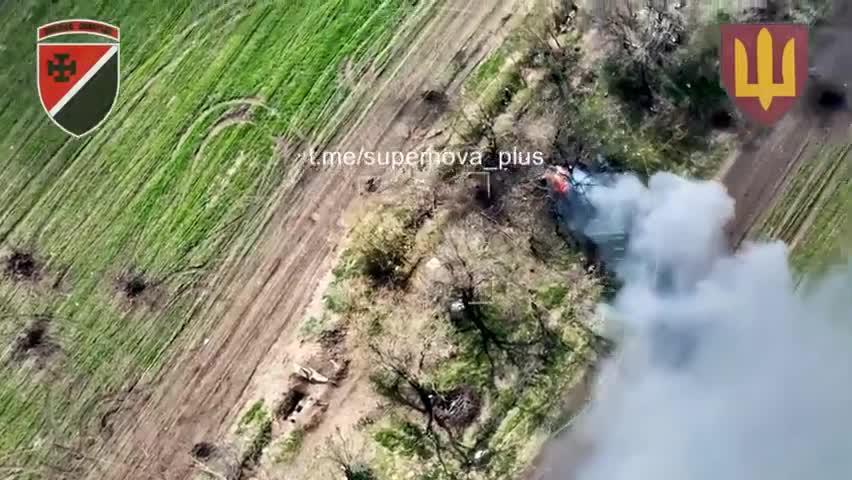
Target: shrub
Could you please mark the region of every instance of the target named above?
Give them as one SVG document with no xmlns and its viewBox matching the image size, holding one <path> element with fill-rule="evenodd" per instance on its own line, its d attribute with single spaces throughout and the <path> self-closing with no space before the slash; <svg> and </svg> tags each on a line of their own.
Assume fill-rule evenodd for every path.
<svg viewBox="0 0 852 480">
<path fill-rule="evenodd" d="M 356 255 L 359 270 L 376 285 L 398 286 L 406 276 L 407 257 L 414 245 L 414 230 L 411 225 L 410 212 L 404 211 L 392 211 L 383 213 L 372 221 L 364 222 L 359 230 L 353 236 L 353 244 L 352 248 Z"/>
<path fill-rule="evenodd" d="M 419 427 L 406 421 L 400 423 L 378 431 L 374 435 L 374 439 L 385 448 L 392 452 L 400 454 L 409 457 L 415 457 L 423 459 L 428 459 L 432 457 L 432 452 L 424 442 L 426 432 Z"/>
<path fill-rule="evenodd" d="M 280 441 L 274 461 L 276 463 L 285 463 L 293 461 L 298 455 L 301 450 L 304 441 L 305 433 L 300 427 L 290 432 L 285 438 Z"/>
</svg>

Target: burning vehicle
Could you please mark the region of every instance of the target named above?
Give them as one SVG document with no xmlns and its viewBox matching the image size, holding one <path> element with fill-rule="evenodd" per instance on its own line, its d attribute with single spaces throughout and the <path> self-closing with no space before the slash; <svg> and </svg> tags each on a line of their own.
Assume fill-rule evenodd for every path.
<svg viewBox="0 0 852 480">
<path fill-rule="evenodd" d="M 595 220 L 598 212 L 590 197 L 603 188 L 611 187 L 615 181 L 615 174 L 611 172 L 603 159 L 599 159 L 596 166 L 588 166 L 577 162 L 566 167 L 558 166 L 551 167 L 545 174 L 544 178 L 553 199 L 559 232 L 575 240 L 593 263 L 599 263 L 613 265 L 621 259 L 624 253 L 628 238 L 627 231 L 612 231 L 599 225 Z"/>
<path fill-rule="evenodd" d="M 551 167 L 543 177 L 553 201 L 557 225 L 560 233 L 573 239 L 587 255 L 590 264 L 605 270 L 633 276 L 640 270 L 646 271 L 648 286 L 660 295 L 676 295 L 687 287 L 676 280 L 676 265 L 655 256 L 643 257 L 637 262 L 637 258 L 628 258 L 627 246 L 631 236 L 631 231 L 642 218 L 626 218 L 620 229 L 614 229 L 615 222 L 606 222 L 600 210 L 602 204 L 600 195 L 611 195 L 619 176 L 611 171 L 600 159 L 597 166 L 589 166 L 578 163 L 565 167 L 559 166 Z M 689 363 L 698 350 L 699 340 L 705 332 L 698 326 L 681 324 L 675 320 L 661 318 L 647 333 L 650 340 L 653 361 L 668 368 L 680 368 Z M 614 341 L 624 333 L 611 332 L 603 334 Z"/>
</svg>

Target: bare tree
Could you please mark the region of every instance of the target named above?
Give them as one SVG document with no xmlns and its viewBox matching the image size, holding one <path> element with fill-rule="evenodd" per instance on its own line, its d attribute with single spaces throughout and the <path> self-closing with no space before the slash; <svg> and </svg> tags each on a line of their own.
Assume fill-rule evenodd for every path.
<svg viewBox="0 0 852 480">
<path fill-rule="evenodd" d="M 513 285 L 500 272 L 491 272 L 482 266 L 487 260 L 465 251 L 458 241 L 450 236 L 447 242 L 448 248 L 443 264 L 449 273 L 449 279 L 442 285 L 443 295 L 449 303 L 449 318 L 458 332 L 473 332 L 477 335 L 480 352 L 484 355 L 489 363 L 492 381 L 496 376 L 498 355 L 503 355 L 509 362 L 517 367 L 524 365 L 531 367 L 530 356 L 538 354 L 541 359 L 562 341 L 544 322 L 544 312 L 533 302 L 528 299 L 528 303 L 521 302 L 516 309 L 508 308 L 497 308 L 483 292 L 483 287 L 499 282 L 508 282 L 514 290 L 522 291 L 522 286 Z M 497 316 L 500 323 L 494 323 Z"/>
<path fill-rule="evenodd" d="M 326 439 L 324 459 L 330 462 L 334 465 L 336 470 L 340 472 L 345 480 L 373 480 L 375 477 L 370 469 L 362 460 L 363 452 L 353 446 L 349 439 L 345 437 L 339 428 L 336 427 L 335 436 Z"/>
<path fill-rule="evenodd" d="M 375 387 L 380 394 L 394 403 L 421 414 L 425 420 L 424 431 L 424 439 L 428 439 L 444 472 L 454 478 L 454 475 L 445 463 L 444 455 L 448 446 L 456 461 L 463 465 L 471 464 L 471 453 L 461 442 L 454 430 L 456 426 L 451 417 L 454 410 L 453 402 L 463 399 L 456 406 L 466 402 L 470 392 L 465 386 L 445 392 L 438 391 L 428 378 L 427 370 L 434 366 L 441 354 L 436 346 L 435 338 L 430 338 L 427 332 L 419 332 L 423 338 L 420 342 L 411 342 L 410 338 L 403 342 L 393 334 L 380 335 L 369 343 L 376 369 L 371 379 Z M 459 413 L 467 419 L 472 421 L 469 410 Z M 475 409 L 478 415 L 478 396 Z M 408 336 L 415 332 L 408 332 Z"/>
<path fill-rule="evenodd" d="M 603 27 L 615 40 L 618 46 L 616 54 L 610 62 L 610 69 L 619 68 L 618 75 L 623 82 L 630 82 L 629 86 L 622 87 L 630 90 L 635 96 L 634 100 L 641 106 L 652 111 L 657 111 L 670 107 L 663 92 L 664 88 L 680 88 L 669 80 L 669 72 L 677 60 L 674 54 L 679 45 L 685 43 L 686 27 L 684 19 L 680 13 L 660 6 L 652 0 L 643 0 L 638 8 L 630 1 L 624 7 L 611 11 L 602 21 Z"/>
</svg>

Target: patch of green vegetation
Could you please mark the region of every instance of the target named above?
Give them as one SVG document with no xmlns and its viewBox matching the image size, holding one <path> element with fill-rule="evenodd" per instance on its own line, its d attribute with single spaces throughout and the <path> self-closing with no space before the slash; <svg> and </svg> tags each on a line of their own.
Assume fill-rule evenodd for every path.
<svg viewBox="0 0 852 480">
<path fill-rule="evenodd" d="M 581 305 L 566 306 L 567 297 L 597 298 L 601 290 L 593 280 L 569 288 L 556 281 L 565 273 L 549 272 L 545 268 L 541 283 L 528 286 L 516 284 L 516 279 L 490 272 L 495 282 L 489 284 L 486 298 L 475 297 L 483 302 L 467 313 L 467 320 L 454 320 L 450 327 L 452 332 L 438 352 L 451 347 L 452 354 L 424 370 L 417 366 L 418 353 L 398 353 L 392 358 L 414 360 L 413 364 L 396 363 L 404 370 L 409 369 L 410 377 L 400 377 L 397 370 L 384 368 L 373 372 L 372 380 L 377 392 L 397 407 L 398 413 L 373 434 L 373 439 L 387 450 L 378 462 L 387 476 L 403 475 L 416 469 L 443 478 L 465 475 L 469 478 L 513 478 L 527 465 L 546 436 L 557 430 L 577 412 L 578 404 L 569 404 L 565 396 L 574 389 L 579 388 L 596 356 L 594 335 L 578 322 L 578 317 L 587 313 Z M 421 412 L 409 408 L 403 398 L 418 404 L 414 395 L 400 397 L 399 384 L 407 382 L 401 378 L 415 378 L 417 382 L 436 392 L 448 392 L 462 385 L 477 393 L 485 406 L 475 424 L 458 433 L 454 443 L 433 423 L 433 434 L 426 431 L 427 420 Z M 520 259 L 500 256 L 498 246 L 489 245 L 489 252 L 508 264 Z M 484 452 L 484 456 L 472 463 L 458 452 Z M 394 345 L 393 337 L 381 340 L 377 334 L 374 338 L 379 345 Z M 489 260 L 466 258 L 463 264 L 469 266 Z M 450 322 L 450 318 L 442 317 L 433 321 Z M 562 316 L 558 322 L 551 319 L 558 314 Z M 435 461 L 439 449 L 442 461 Z M 389 319 L 401 323 L 402 317 Z M 461 263 L 452 268 L 463 268 Z"/>
<path fill-rule="evenodd" d="M 286 175 L 303 168 L 294 157 L 281 156 L 277 141 L 297 147 L 298 138 L 324 139 L 334 131 L 336 114 L 350 94 L 338 77 L 343 59 L 362 66 L 387 48 L 401 21 L 418 8 L 408 0 L 253 2 L 192 2 L 187 0 L 159 3 L 37 0 L 6 9 L 0 37 L 1 82 L 7 87 L 0 109 L 0 242 L 5 246 L 29 246 L 45 260 L 46 287 L 26 296 L 12 281 L 0 281 L 0 302 L 19 314 L 46 311 L 54 313 L 52 331 L 64 351 L 60 381 L 40 382 L 6 363 L 0 371 L 0 457 L 26 450 L 15 458 L 20 465 L 49 454 L 49 449 L 31 450 L 35 439 L 76 434 L 97 412 L 98 401 L 146 375 L 155 376 L 181 332 L 201 326 L 205 296 L 194 293 L 233 251 L 235 259 L 251 248 L 262 225 L 265 200 Z M 116 19 L 122 29 L 121 90 L 110 118 L 98 131 L 81 140 L 70 139 L 47 119 L 32 86 L 32 27 L 63 17 Z M 132 267 L 159 281 L 165 300 L 151 308 L 134 308 L 116 294 L 116 278 Z M 5 318 L 0 343 L 6 345 L 16 332 Z M 49 284 L 62 277 L 62 289 L 48 289 Z"/>
<path fill-rule="evenodd" d="M 305 436 L 305 431 L 299 427 L 290 432 L 282 439 L 276 442 L 273 460 L 274 463 L 289 463 L 296 459 L 302 448 Z"/>
<path fill-rule="evenodd" d="M 465 82 L 465 91 L 477 94 L 482 92 L 483 88 L 496 77 L 506 63 L 508 57 L 507 52 L 503 47 L 496 50 L 483 62 L 477 67 L 475 71 Z"/>
<path fill-rule="evenodd" d="M 414 457 L 427 460 L 433 456 L 433 452 L 429 449 L 425 443 L 426 437 L 426 432 L 420 427 L 406 420 L 395 419 L 391 421 L 391 425 L 378 429 L 373 435 L 374 440 L 380 445 L 391 452 L 408 457 Z"/>
<path fill-rule="evenodd" d="M 475 145 L 482 139 L 490 135 L 495 116 L 507 111 L 518 93 L 527 91 L 527 86 L 521 71 L 525 61 L 525 50 L 518 39 L 513 37 L 512 41 L 506 43 L 483 62 L 465 84 L 465 91 L 469 92 L 471 105 L 462 107 L 456 114 L 457 120 L 461 127 L 459 133 L 466 144 Z M 460 173 L 464 166 L 457 162 L 442 166 L 442 178 L 449 179 Z M 471 107 L 473 113 L 466 111 L 466 107 Z M 509 48 L 510 44 L 515 46 Z"/>
<path fill-rule="evenodd" d="M 266 407 L 264 402 L 262 399 L 255 402 L 244 414 L 241 418 L 238 425 L 238 432 L 240 432 L 247 427 L 253 427 L 261 425 L 271 418 L 270 413 Z"/>
<path fill-rule="evenodd" d="M 323 298 L 324 307 L 330 312 L 331 312 L 343 315 L 351 311 L 353 305 L 350 297 L 349 296 L 350 292 L 347 287 L 347 285 L 337 282 L 329 286 L 324 295 Z"/>
<path fill-rule="evenodd" d="M 408 256 L 414 245 L 416 229 L 413 209 L 406 207 L 401 207 L 385 210 L 378 216 L 364 221 L 353 233 L 352 238 L 351 251 L 355 256 L 359 271 L 375 285 L 384 285 L 395 286 L 405 279 L 409 267 L 408 263 Z"/>
<path fill-rule="evenodd" d="M 252 430 L 252 435 L 243 457 L 243 465 L 250 467 L 257 466 L 265 450 L 270 444 L 272 440 L 272 424 L 273 422 L 271 418 L 267 418 L 255 426 Z"/>
<path fill-rule="evenodd" d="M 538 299 L 544 308 L 551 309 L 555 308 L 562 304 L 563 301 L 569 290 L 567 285 L 560 283 L 555 283 L 538 289 L 536 293 Z"/>
<path fill-rule="evenodd" d="M 852 213 L 852 178 L 847 171 L 845 178 L 839 179 L 840 183 L 835 191 L 824 201 L 810 226 L 793 250 L 792 257 L 794 265 L 800 272 L 821 272 L 840 262 L 845 262 L 852 259 L 852 236 L 850 236 L 850 217 Z"/>
<path fill-rule="evenodd" d="M 299 333 L 302 338 L 307 339 L 314 339 L 328 329 L 329 316 L 327 312 L 325 312 L 319 317 L 311 316 L 304 321 L 300 327 Z"/>
<path fill-rule="evenodd" d="M 800 165 L 794 175 L 786 184 L 779 200 L 769 213 L 763 223 L 760 236 L 767 238 L 775 238 L 790 241 L 799 224 L 791 225 L 787 217 L 801 211 L 799 204 L 808 195 L 813 192 L 809 182 L 824 164 L 818 161 L 803 161 Z M 816 159 L 818 155 L 819 146 L 814 147 L 813 144 L 807 144 L 800 155 Z"/>
<path fill-rule="evenodd" d="M 725 152 L 723 146 L 715 142 L 714 129 L 734 122 L 726 93 L 718 83 L 718 29 L 715 24 L 687 28 L 681 14 L 652 10 L 639 15 L 601 19 L 613 41 L 602 63 L 587 69 L 578 51 L 582 46 L 579 35 L 562 35 L 558 48 L 554 42 L 539 43 L 529 60 L 533 66 L 547 72 L 545 79 L 558 95 L 558 130 L 557 147 L 565 152 L 583 151 L 593 159 L 600 153 L 616 168 L 634 171 L 641 175 L 649 175 L 662 169 L 697 176 L 706 176 L 714 173 Z"/>
<path fill-rule="evenodd" d="M 358 258 L 352 249 L 346 249 L 340 256 L 332 270 L 335 281 L 350 279 L 358 275 L 359 271 L 359 267 Z"/>
<path fill-rule="evenodd" d="M 665 166 L 662 154 L 656 142 L 641 129 L 637 130 L 619 113 L 617 108 L 603 92 L 596 91 L 570 105 L 568 114 L 573 130 L 573 134 L 582 139 L 590 149 L 603 155 L 609 163 L 617 167 L 645 174 L 660 170 Z"/>
<path fill-rule="evenodd" d="M 798 23 L 803 23 L 813 25 L 824 20 L 830 16 L 832 8 L 836 2 L 829 0 L 800 0 L 793 3 L 790 17 L 793 22 Z"/>
<path fill-rule="evenodd" d="M 702 26 L 691 33 L 686 31 L 686 24 L 676 15 L 671 15 L 671 23 L 662 23 L 672 30 L 664 33 L 656 32 L 653 26 L 631 25 L 637 36 L 648 43 L 649 52 L 637 52 L 633 55 L 627 52 L 612 56 L 604 63 L 603 72 L 609 91 L 617 96 L 632 109 L 628 110 L 637 122 L 650 113 L 649 108 L 655 103 L 667 103 L 704 123 L 714 111 L 728 107 L 728 97 L 718 78 L 718 60 L 720 44 L 719 24 L 732 20 L 725 12 L 719 12 L 716 21 Z M 681 44 L 654 43 L 648 36 L 666 35 L 688 39 Z M 670 130 L 679 125 L 668 125 Z"/>
<path fill-rule="evenodd" d="M 461 384 L 488 385 L 491 379 L 490 365 L 482 357 L 478 349 L 477 338 L 471 335 L 458 335 L 455 340 L 460 347 L 461 353 L 441 364 L 440 368 L 433 372 L 431 380 L 434 382 L 434 386 L 437 390 L 446 391 Z"/>
<path fill-rule="evenodd" d="M 506 110 L 516 93 L 524 87 L 525 83 L 519 65 L 516 64 L 503 70 L 495 81 L 490 84 L 482 93 L 480 99 L 479 104 L 486 117 L 491 118 Z"/>
<path fill-rule="evenodd" d="M 852 168 L 849 163 L 852 145 L 836 146 L 815 143 L 807 145 L 801 154 L 804 159 L 792 179 L 785 187 L 779 200 L 767 216 L 758 235 L 763 238 L 784 240 L 791 246 L 791 260 L 797 272 L 803 275 L 819 273 L 839 262 L 846 262 L 852 255 L 852 239 L 849 235 L 850 216 L 852 212 Z"/>
</svg>

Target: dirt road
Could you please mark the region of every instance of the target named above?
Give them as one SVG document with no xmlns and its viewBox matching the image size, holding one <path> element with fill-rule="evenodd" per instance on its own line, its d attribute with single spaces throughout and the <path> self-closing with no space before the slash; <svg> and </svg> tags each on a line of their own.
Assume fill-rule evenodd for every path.
<svg viewBox="0 0 852 480">
<path fill-rule="evenodd" d="M 371 172 L 364 167 L 346 167 L 333 172 L 307 168 L 295 183 L 281 188 L 256 249 L 244 258 L 231 258 L 214 283 L 218 287 L 200 316 L 211 320 L 206 327 L 186 334 L 164 374 L 153 382 L 152 393 L 135 408 L 128 403 L 113 427 L 116 433 L 98 457 L 104 459 L 88 474 L 90 479 L 186 479 L 191 463 L 189 452 L 195 442 L 216 440 L 233 421 L 244 389 L 276 340 L 298 322 L 328 264 L 342 234 L 340 218 L 358 197 L 358 182 Z M 325 150 L 343 152 L 404 150 L 431 116 L 420 94 L 455 65 L 473 65 L 502 41 L 506 23 L 522 13 L 524 0 L 448 0 L 405 44 L 396 67 L 360 82 L 354 89 L 359 103 L 345 133 Z M 446 93 L 456 95 L 469 68 L 460 68 Z"/>
</svg>

